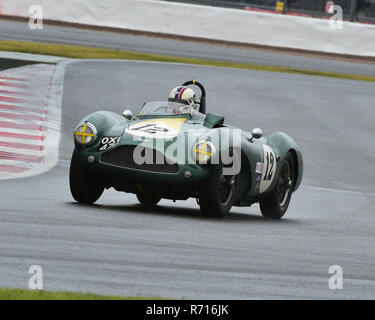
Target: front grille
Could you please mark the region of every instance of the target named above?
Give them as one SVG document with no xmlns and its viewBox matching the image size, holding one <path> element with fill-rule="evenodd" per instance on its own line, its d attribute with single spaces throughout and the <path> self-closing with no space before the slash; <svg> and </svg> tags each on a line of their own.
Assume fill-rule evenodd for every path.
<svg viewBox="0 0 375 320">
<path fill-rule="evenodd" d="M 145 157 L 147 151 L 147 159 L 152 159 L 146 163 L 138 164 L 134 161 L 134 150 L 137 146 L 129 145 L 124 145 L 117 148 L 102 155 L 101 160 L 102 163 L 119 167 L 153 172 L 164 173 L 178 173 L 178 164 L 169 164 L 166 159 L 162 153 L 156 150 L 144 147 L 142 147 L 141 156 Z"/>
</svg>

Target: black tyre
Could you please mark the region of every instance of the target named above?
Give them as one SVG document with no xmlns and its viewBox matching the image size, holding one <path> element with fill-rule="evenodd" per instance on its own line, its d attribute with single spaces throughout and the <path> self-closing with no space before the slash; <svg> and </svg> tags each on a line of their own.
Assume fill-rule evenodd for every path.
<svg viewBox="0 0 375 320">
<path fill-rule="evenodd" d="M 156 206 L 158 202 L 162 199 L 159 197 L 151 194 L 145 193 L 147 192 L 143 192 L 141 193 L 137 193 L 137 198 L 140 203 L 145 206 Z"/>
<path fill-rule="evenodd" d="M 201 211 L 204 215 L 214 217 L 222 218 L 228 214 L 234 202 L 239 179 L 238 180 L 239 175 L 231 175 L 223 176 L 223 166 L 217 166 L 217 167 L 211 176 L 200 186 L 199 191 L 199 203 Z"/>
<path fill-rule="evenodd" d="M 72 156 L 70 167 L 70 187 L 71 193 L 73 197 L 77 202 L 87 204 L 91 204 L 98 200 L 104 191 L 104 187 L 101 182 L 96 179 L 91 175 L 89 173 L 79 160 L 76 149 L 75 149 Z"/>
<path fill-rule="evenodd" d="M 289 152 L 284 159 L 282 163 L 282 167 L 276 185 L 269 195 L 265 199 L 260 201 L 260 209 L 262 214 L 265 218 L 280 219 L 284 215 L 288 208 L 290 202 L 294 180 L 294 167 L 293 158 L 290 152 Z"/>
</svg>

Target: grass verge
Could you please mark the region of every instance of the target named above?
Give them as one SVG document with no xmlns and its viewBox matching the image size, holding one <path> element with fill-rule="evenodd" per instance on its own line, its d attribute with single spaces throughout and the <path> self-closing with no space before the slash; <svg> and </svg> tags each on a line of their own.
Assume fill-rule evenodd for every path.
<svg viewBox="0 0 375 320">
<path fill-rule="evenodd" d="M 35 290 L 13 289 L 6 288 L 0 287 L 0 300 L 159 300 L 162 298 L 154 297 L 126 297 L 112 296 L 102 295 L 87 293 L 63 292 L 55 292 L 40 290 Z"/>
<path fill-rule="evenodd" d="M 10 51 L 58 56 L 70 58 L 89 59 L 117 59 L 134 60 L 151 61 L 170 62 L 192 64 L 210 66 L 243 69 L 263 71 L 287 73 L 327 77 L 351 80 L 357 80 L 375 82 L 375 76 L 358 75 L 352 74 L 330 72 L 309 70 L 294 68 L 239 63 L 193 58 L 168 56 L 162 55 L 118 50 L 66 45 L 29 42 L 9 41 L 4 40 L 0 42 L 0 51 Z"/>
</svg>

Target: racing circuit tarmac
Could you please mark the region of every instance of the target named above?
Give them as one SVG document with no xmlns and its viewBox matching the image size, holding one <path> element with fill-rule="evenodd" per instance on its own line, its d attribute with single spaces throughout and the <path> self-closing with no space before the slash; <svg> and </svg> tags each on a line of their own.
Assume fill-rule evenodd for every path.
<svg viewBox="0 0 375 320">
<path fill-rule="evenodd" d="M 66 69 L 64 91 L 59 165 L 47 173 L 29 178 L 1 182 L 0 245 L 0 286 L 27 288 L 29 266 L 35 264 L 43 266 L 44 290 L 84 291 L 127 296 L 142 295 L 194 299 L 311 298 L 375 298 L 375 196 L 374 83 L 277 73 L 174 64 L 116 61 L 73 62 Z M 100 109 L 122 112 L 128 106 L 135 114 L 145 100 L 164 100 L 172 87 L 190 79 L 197 79 L 206 86 L 208 111 L 225 114 L 226 122 L 247 129 L 260 126 L 265 134 L 283 130 L 293 136 L 303 151 L 305 165 L 304 177 L 301 188 L 294 194 L 288 211 L 281 221 L 264 221 L 257 205 L 247 208 L 233 208 L 231 215 L 221 221 L 202 217 L 195 200 L 171 202 L 163 199 L 156 210 L 146 210 L 139 205 L 135 196 L 107 190 L 96 205 L 88 206 L 76 204 L 70 194 L 68 181 L 69 163 L 73 146 L 72 133 L 75 126 L 83 116 Z M 340 265 L 344 272 L 344 289 L 332 291 L 328 287 L 330 265 Z"/>
</svg>

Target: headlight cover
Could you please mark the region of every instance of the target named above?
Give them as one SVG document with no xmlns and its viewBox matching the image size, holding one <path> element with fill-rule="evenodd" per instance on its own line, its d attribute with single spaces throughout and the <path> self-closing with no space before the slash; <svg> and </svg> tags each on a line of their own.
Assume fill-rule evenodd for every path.
<svg viewBox="0 0 375 320">
<path fill-rule="evenodd" d="M 75 129 L 74 134 L 74 138 L 77 143 L 81 145 L 87 145 L 91 143 L 96 139 L 97 135 L 97 131 L 94 125 L 91 124 L 86 121 L 85 123 L 80 125 Z"/>
<path fill-rule="evenodd" d="M 209 159 L 215 155 L 216 151 L 216 149 L 213 143 L 209 141 L 203 140 L 195 144 L 192 151 L 193 155 L 193 158 L 199 163 L 207 163 Z"/>
</svg>

